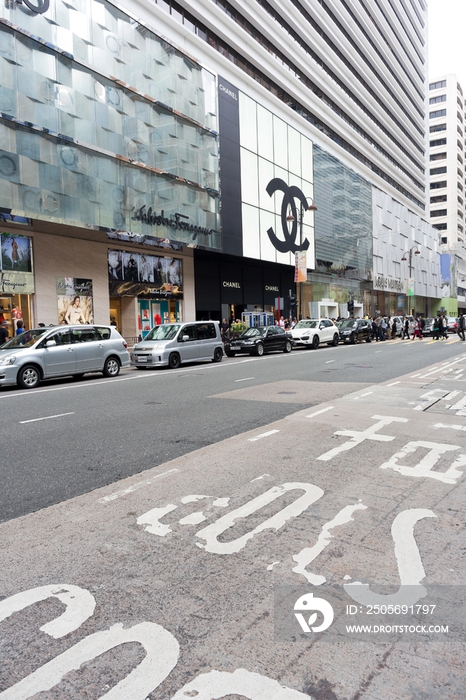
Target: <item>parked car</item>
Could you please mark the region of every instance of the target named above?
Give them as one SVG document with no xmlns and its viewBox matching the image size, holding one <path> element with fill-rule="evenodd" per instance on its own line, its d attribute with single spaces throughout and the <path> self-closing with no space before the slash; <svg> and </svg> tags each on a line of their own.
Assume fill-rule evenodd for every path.
<svg viewBox="0 0 466 700">
<path fill-rule="evenodd" d="M 114 327 L 97 325 L 60 326 L 32 329 L 14 337 L 0 347 L 0 386 L 17 385 L 24 389 L 35 388 L 44 379 L 71 375 L 79 379 L 87 372 L 101 372 L 107 377 L 114 377 L 118 375 L 121 367 L 129 366 L 129 355 L 126 342 Z"/>
<path fill-rule="evenodd" d="M 337 326 L 329 319 L 303 319 L 297 323 L 291 331 L 291 335 L 296 346 L 303 346 L 307 348 L 318 348 L 321 342 L 325 342 L 329 345 L 338 345 L 339 339 L 339 332 Z"/>
<path fill-rule="evenodd" d="M 182 363 L 207 361 L 218 362 L 222 360 L 224 352 L 224 345 L 222 340 L 218 321 L 201 321 L 197 322 L 162 324 L 154 327 L 143 340 L 134 346 L 131 353 L 131 365 L 140 370 L 149 367 L 166 366 L 176 370 Z"/>
<path fill-rule="evenodd" d="M 372 328 L 371 321 L 366 319 L 347 319 L 340 322 L 339 327 L 339 336 L 341 341 L 353 344 L 361 340 L 365 340 L 367 343 L 371 342 L 372 332 Z"/>
<path fill-rule="evenodd" d="M 289 334 L 278 326 L 259 326 L 249 328 L 238 337 L 225 345 L 225 352 L 228 357 L 232 357 L 238 354 L 247 354 L 261 356 L 268 352 L 275 351 L 291 352 L 293 342 Z"/>
<path fill-rule="evenodd" d="M 423 330 L 422 329 L 423 336 L 433 336 L 434 320 L 433 318 L 426 318 Z"/>
<path fill-rule="evenodd" d="M 458 319 L 455 317 L 449 317 L 445 317 L 445 319 L 447 328 L 447 332 L 452 333 L 456 333 L 458 329 Z"/>
</svg>

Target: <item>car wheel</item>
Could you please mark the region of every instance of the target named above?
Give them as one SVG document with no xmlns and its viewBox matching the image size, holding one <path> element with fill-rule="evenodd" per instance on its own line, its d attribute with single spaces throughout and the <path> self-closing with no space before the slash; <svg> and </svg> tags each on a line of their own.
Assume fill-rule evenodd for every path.
<svg viewBox="0 0 466 700">
<path fill-rule="evenodd" d="M 258 356 L 263 356 L 264 354 L 264 347 L 262 343 L 258 343 L 256 346 L 255 350 L 255 354 Z"/>
<path fill-rule="evenodd" d="M 353 333 L 351 333 L 350 338 L 350 342 L 351 344 L 355 344 L 356 342 L 356 335 Z"/>
<path fill-rule="evenodd" d="M 226 351 L 226 353 L 224 353 L 228 356 L 226 357 L 235 357 L 236 352 Z"/>
<path fill-rule="evenodd" d="M 292 345 L 290 341 L 288 341 L 290 340 L 286 341 L 283 351 L 283 352 L 288 353 L 290 353 L 292 349 Z"/>
<path fill-rule="evenodd" d="M 216 348 L 214 351 L 214 355 L 212 361 L 216 363 L 221 362 L 223 357 L 223 352 L 221 348 Z"/>
<path fill-rule="evenodd" d="M 330 344 L 333 346 L 337 346 L 339 343 L 339 335 L 336 333 L 335 332 L 332 343 Z"/>
<path fill-rule="evenodd" d="M 168 365 L 170 369 L 177 369 L 180 367 L 181 363 L 181 359 L 179 354 L 175 352 L 170 354 L 168 362 Z"/>
<path fill-rule="evenodd" d="M 318 335 L 315 335 L 313 338 L 312 343 L 312 347 L 313 349 L 317 349 L 318 348 L 320 343 L 320 339 Z"/>
<path fill-rule="evenodd" d="M 108 357 L 105 361 L 104 365 L 103 372 L 104 377 L 115 377 L 119 375 L 120 369 L 120 364 L 117 358 L 112 356 L 113 357 Z"/>
<path fill-rule="evenodd" d="M 19 372 L 17 376 L 17 385 L 23 389 L 30 389 L 34 388 L 39 385 L 41 378 L 40 370 L 36 366 L 32 365 L 25 365 Z"/>
</svg>

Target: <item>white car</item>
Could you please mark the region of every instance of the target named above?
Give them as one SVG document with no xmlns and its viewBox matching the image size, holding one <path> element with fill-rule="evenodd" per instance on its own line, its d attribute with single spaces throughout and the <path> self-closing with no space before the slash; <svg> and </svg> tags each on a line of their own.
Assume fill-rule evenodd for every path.
<svg viewBox="0 0 466 700">
<path fill-rule="evenodd" d="M 336 325 L 329 319 L 305 319 L 298 322 L 291 330 L 291 334 L 293 338 L 295 346 L 302 346 L 316 349 L 321 342 L 325 342 L 329 345 L 338 346 L 339 338 L 339 331 Z"/>
</svg>

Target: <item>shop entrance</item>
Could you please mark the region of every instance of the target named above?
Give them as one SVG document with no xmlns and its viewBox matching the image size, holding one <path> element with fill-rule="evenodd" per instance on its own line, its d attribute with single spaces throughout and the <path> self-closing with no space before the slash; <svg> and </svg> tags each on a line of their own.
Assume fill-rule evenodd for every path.
<svg viewBox="0 0 466 700">
<path fill-rule="evenodd" d="M 9 295 L 5 294 L 0 297 L 0 322 L 7 321 L 9 325 L 8 330 L 10 337 L 15 336 L 18 321 L 22 320 L 26 329 L 31 328 L 30 295 Z"/>
<path fill-rule="evenodd" d="M 180 302 L 173 300 L 149 299 L 138 298 L 138 332 L 143 339 L 154 325 L 159 325 L 163 323 L 171 323 L 181 321 L 181 315 Z"/>
</svg>

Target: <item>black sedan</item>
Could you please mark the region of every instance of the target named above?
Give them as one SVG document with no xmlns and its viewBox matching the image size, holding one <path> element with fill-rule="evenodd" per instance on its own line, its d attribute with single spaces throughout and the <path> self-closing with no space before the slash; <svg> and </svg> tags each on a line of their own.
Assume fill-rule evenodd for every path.
<svg viewBox="0 0 466 700">
<path fill-rule="evenodd" d="M 367 342 L 371 342 L 372 332 L 371 322 L 366 319 L 347 319 L 339 322 L 339 332 L 340 340 L 344 342 L 348 342 L 353 344 L 361 340 L 365 340 Z"/>
<path fill-rule="evenodd" d="M 292 340 L 286 332 L 281 327 L 275 326 L 261 326 L 249 328 L 245 331 L 237 338 L 225 344 L 225 352 L 228 357 L 232 357 L 238 354 L 247 354 L 261 356 L 265 353 L 273 351 L 281 351 L 286 353 L 290 353 L 292 348 Z"/>
</svg>

